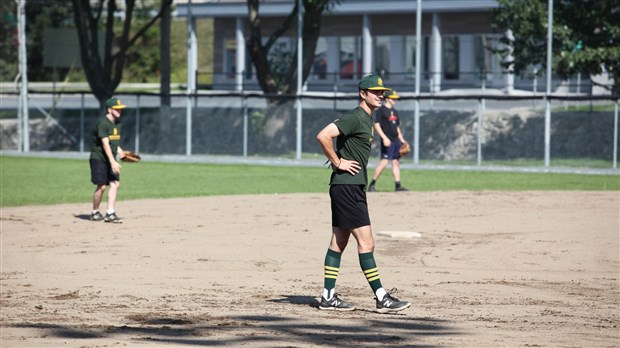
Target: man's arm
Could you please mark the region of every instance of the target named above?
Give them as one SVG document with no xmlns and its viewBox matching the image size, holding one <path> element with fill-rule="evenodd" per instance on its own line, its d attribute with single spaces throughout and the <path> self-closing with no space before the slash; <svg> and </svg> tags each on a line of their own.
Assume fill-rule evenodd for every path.
<svg viewBox="0 0 620 348">
<path fill-rule="evenodd" d="M 110 141 L 108 137 L 102 137 L 101 140 L 103 149 L 111 165 L 111 169 L 115 174 L 119 174 L 120 172 L 121 166 L 116 160 L 114 156 L 110 145 Z"/>
<path fill-rule="evenodd" d="M 383 146 L 388 147 L 391 145 L 391 141 L 390 140 L 385 134 L 381 127 L 381 126 L 379 122 L 376 122 L 374 125 L 375 130 L 378 134 L 379 136 L 382 140 Z"/>
<path fill-rule="evenodd" d="M 400 128 L 401 127 L 397 127 L 397 129 L 398 137 L 401 142 L 401 143 L 405 143 L 407 141 L 404 138 Z"/>
<path fill-rule="evenodd" d="M 317 141 L 319 142 L 324 154 L 336 169 L 346 171 L 353 175 L 357 174 L 361 168 L 358 162 L 353 160 L 348 160 L 343 158 L 339 158 L 334 149 L 334 139 L 340 135 L 340 131 L 334 123 L 330 123 L 317 134 Z"/>
</svg>

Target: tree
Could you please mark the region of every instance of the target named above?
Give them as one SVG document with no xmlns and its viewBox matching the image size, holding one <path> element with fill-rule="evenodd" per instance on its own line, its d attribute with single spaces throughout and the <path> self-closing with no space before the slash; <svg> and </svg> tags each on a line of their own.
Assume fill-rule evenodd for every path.
<svg viewBox="0 0 620 348">
<path fill-rule="evenodd" d="M 296 28 L 297 16 L 299 10 L 297 0 L 293 9 L 276 30 L 268 36 L 267 40 L 263 43 L 263 35 L 261 27 L 261 19 L 259 13 L 259 0 L 248 0 L 248 13 L 249 35 L 247 42 L 248 52 L 256 69 L 259 85 L 265 94 L 292 94 L 296 93 L 297 71 L 297 48 L 289 52 L 283 52 L 272 50 L 277 39 Z M 302 74 L 303 81 L 305 82 L 310 72 L 314 59 L 317 42 L 320 35 L 321 21 L 322 16 L 335 1 L 331 0 L 303 0 L 303 25 L 302 32 L 303 48 L 302 59 L 303 63 Z M 278 101 L 269 99 L 271 103 Z"/>
<path fill-rule="evenodd" d="M 3 34 L 0 38 L 0 81 L 9 81 L 14 80 L 18 72 L 18 55 L 17 51 L 18 43 L 18 38 L 16 10 L 16 3 L 13 1 L 0 2 L 0 30 Z"/>
<path fill-rule="evenodd" d="M 114 92 L 120 83 L 122 77 L 127 51 L 161 16 L 164 11 L 171 6 L 173 0 L 161 0 L 161 5 L 158 13 L 154 16 L 130 38 L 131 27 L 136 0 L 125 0 L 125 9 L 121 36 L 116 40 L 114 32 L 114 22 L 117 17 L 115 15 L 118 8 L 115 0 L 101 0 L 96 3 L 96 8 L 91 8 L 91 0 L 72 0 L 74 11 L 74 20 L 78 33 L 83 69 L 89 84 L 93 93 L 102 105 Z M 98 33 L 100 26 L 100 21 L 104 19 L 105 39 L 103 52 L 99 52 Z M 107 10 L 104 17 L 104 9 Z"/>
<path fill-rule="evenodd" d="M 613 81 L 613 85 L 602 85 L 616 95 L 620 94 L 620 3 L 616 0 L 555 0 L 553 11 L 553 71 L 563 78 L 568 78 L 579 73 L 590 78 L 593 84 L 601 85 L 593 80 L 593 76 L 607 72 Z M 504 34 L 510 29 L 514 38 L 504 35 L 500 40 L 507 49 L 497 51 L 505 57 L 512 56 L 513 61 L 504 61 L 503 65 L 509 72 L 522 73 L 529 65 L 539 65 L 543 67 L 540 71 L 546 71 L 547 0 L 498 0 L 499 6 L 495 11 L 494 26 Z"/>
<path fill-rule="evenodd" d="M 44 65 L 44 35 L 46 30 L 50 28 L 59 28 L 66 27 L 68 23 L 67 18 L 71 18 L 71 4 L 64 0 L 26 0 L 26 30 L 28 66 L 28 76 L 31 81 L 49 81 L 54 77 L 51 69 Z M 18 60 L 17 53 L 18 49 L 17 31 L 16 2 L 12 1 L 0 1 L 0 32 L 4 33 L 0 37 L 0 81 L 13 81 L 18 73 Z M 68 72 L 69 68 L 59 68 L 59 72 Z"/>
</svg>

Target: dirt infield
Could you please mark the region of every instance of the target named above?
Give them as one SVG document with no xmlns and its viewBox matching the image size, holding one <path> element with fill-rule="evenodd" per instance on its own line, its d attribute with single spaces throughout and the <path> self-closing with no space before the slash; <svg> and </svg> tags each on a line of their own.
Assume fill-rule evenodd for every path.
<svg viewBox="0 0 620 348">
<path fill-rule="evenodd" d="M 323 261 L 330 234 L 329 196 L 324 194 L 234 196 L 160 200 L 122 201 L 122 191 L 117 209 L 124 222 L 119 225 L 88 221 L 89 203 L 38 207 L 3 208 L 1 215 L 1 347 L 162 347 L 229 346 L 296 347 L 326 346 L 341 347 L 383 346 L 520 347 L 620 347 L 620 194 L 616 192 L 421 192 L 368 194 L 374 232 L 397 231 L 420 232 L 421 238 L 377 237 L 376 257 L 384 287 L 398 287 L 397 297 L 414 302 L 410 309 L 389 315 L 375 313 L 371 290 L 360 270 L 353 240 L 344 254 L 337 291 L 362 309 L 346 313 L 323 312 L 315 308 L 323 283 Z"/>
</svg>

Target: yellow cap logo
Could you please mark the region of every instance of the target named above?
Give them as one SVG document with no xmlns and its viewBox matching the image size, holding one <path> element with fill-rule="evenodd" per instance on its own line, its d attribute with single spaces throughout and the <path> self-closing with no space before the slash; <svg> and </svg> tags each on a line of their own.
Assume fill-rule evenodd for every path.
<svg viewBox="0 0 620 348">
<path fill-rule="evenodd" d="M 379 86 L 383 86 L 383 83 L 381 78 L 378 78 L 378 84 Z"/>
</svg>

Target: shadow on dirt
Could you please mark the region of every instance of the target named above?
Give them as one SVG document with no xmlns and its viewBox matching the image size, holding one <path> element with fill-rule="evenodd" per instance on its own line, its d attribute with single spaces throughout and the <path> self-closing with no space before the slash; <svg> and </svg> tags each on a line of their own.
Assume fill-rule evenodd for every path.
<svg viewBox="0 0 620 348">
<path fill-rule="evenodd" d="M 45 336 L 71 340 L 106 339 L 149 342 L 177 346 L 235 346 L 240 345 L 283 346 L 316 345 L 332 347 L 388 346 L 393 347 L 418 347 L 422 338 L 426 336 L 451 336 L 461 334 L 444 320 L 409 316 L 408 313 L 386 315 L 364 310 L 349 312 L 327 312 L 311 309 L 299 313 L 299 308 L 294 311 L 286 310 L 287 316 L 280 316 L 276 314 L 253 315 L 215 316 L 201 314 L 196 316 L 180 315 L 166 315 L 162 313 L 146 313 L 124 317 L 128 321 L 136 324 L 122 325 L 95 325 L 81 324 L 76 326 L 42 323 L 22 323 L 10 325 L 14 327 L 40 329 Z M 270 299 L 266 302 L 287 306 L 291 305 L 315 307 L 319 305 L 317 300 L 311 296 L 285 295 L 280 298 Z"/>
<path fill-rule="evenodd" d="M 88 214 L 74 214 L 74 216 L 76 219 L 87 220 L 89 221 L 90 219 L 90 215 Z"/>
</svg>

